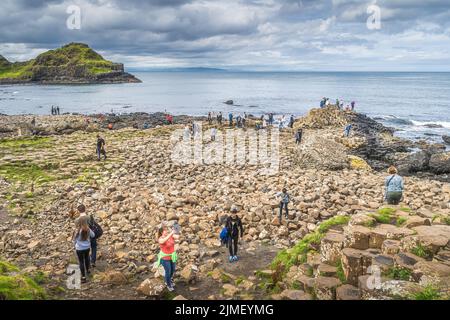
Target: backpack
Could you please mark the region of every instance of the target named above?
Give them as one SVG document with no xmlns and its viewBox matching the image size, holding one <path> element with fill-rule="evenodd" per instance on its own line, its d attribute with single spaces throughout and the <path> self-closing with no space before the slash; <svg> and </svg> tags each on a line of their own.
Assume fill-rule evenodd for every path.
<svg viewBox="0 0 450 320">
<path fill-rule="evenodd" d="M 228 241 L 228 230 L 225 226 L 221 231 L 219 236 L 222 244 L 226 244 Z"/>
<path fill-rule="evenodd" d="M 103 231 L 101 227 L 97 222 L 93 221 L 91 221 L 90 226 L 91 230 L 94 232 L 95 236 L 94 238 L 97 239 L 101 237 L 103 233 Z"/>
</svg>

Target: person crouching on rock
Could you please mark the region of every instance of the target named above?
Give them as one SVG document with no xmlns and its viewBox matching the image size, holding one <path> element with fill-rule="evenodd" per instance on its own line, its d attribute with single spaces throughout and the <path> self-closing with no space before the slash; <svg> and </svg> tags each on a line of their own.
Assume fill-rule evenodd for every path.
<svg viewBox="0 0 450 320">
<path fill-rule="evenodd" d="M 157 265 L 162 265 L 165 271 L 165 279 L 166 285 L 169 291 L 173 291 L 174 287 L 173 276 L 175 271 L 177 259 L 177 254 L 175 250 L 175 240 L 179 240 L 179 231 L 174 227 L 171 231 L 165 222 L 161 224 L 158 230 L 158 242 L 160 246 L 160 251 L 158 255 L 158 260 Z"/>
<path fill-rule="evenodd" d="M 237 251 L 238 253 L 239 230 L 240 232 L 240 236 L 243 237 L 243 228 L 241 219 L 237 216 L 237 208 L 232 208 L 231 212 L 231 216 L 227 218 L 226 222 L 226 226 L 228 233 L 228 242 L 229 254 L 230 254 L 229 258 L 229 262 L 233 262 L 238 260 Z"/>
<path fill-rule="evenodd" d="M 97 135 L 97 153 L 98 161 L 100 161 L 101 155 L 103 155 L 105 161 L 107 158 L 105 148 L 105 140 L 99 135 Z"/>
<path fill-rule="evenodd" d="M 76 223 L 76 229 L 74 233 L 73 238 L 75 248 L 79 262 L 80 269 L 82 277 L 81 280 L 82 284 L 86 282 L 86 274 L 90 274 L 90 259 L 89 255 L 91 247 L 91 238 L 94 238 L 95 236 L 94 232 L 89 228 L 88 224 L 85 220 L 81 220 Z"/>
<path fill-rule="evenodd" d="M 384 199 L 388 202 L 388 204 L 394 205 L 398 205 L 401 200 L 403 195 L 404 185 L 403 178 L 397 174 L 397 170 L 394 166 L 390 166 L 388 170 L 389 176 L 385 180 L 385 195 Z"/>
</svg>

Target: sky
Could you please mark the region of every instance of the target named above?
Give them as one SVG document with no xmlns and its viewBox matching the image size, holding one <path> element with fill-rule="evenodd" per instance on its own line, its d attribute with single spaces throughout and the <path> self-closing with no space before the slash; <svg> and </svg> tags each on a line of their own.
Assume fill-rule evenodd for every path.
<svg viewBox="0 0 450 320">
<path fill-rule="evenodd" d="M 0 5 L 0 53 L 12 62 L 30 59 L 43 52 L 71 42 L 84 42 L 110 60 L 124 63 L 127 68 L 160 68 L 207 67 L 237 70 L 270 71 L 450 71 L 450 0 L 229 0 L 29 0 L 1 0 Z M 73 11 L 68 12 L 72 5 L 80 9 L 80 29 L 67 28 L 67 22 L 77 21 Z"/>
</svg>

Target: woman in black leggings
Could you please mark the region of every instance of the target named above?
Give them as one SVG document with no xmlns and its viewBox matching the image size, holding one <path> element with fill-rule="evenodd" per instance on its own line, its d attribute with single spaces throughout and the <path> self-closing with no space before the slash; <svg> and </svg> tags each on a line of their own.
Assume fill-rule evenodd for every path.
<svg viewBox="0 0 450 320">
<path fill-rule="evenodd" d="M 238 249 L 239 233 L 240 230 L 240 236 L 243 237 L 243 228 L 241 219 L 237 215 L 237 209 L 233 207 L 231 216 L 227 218 L 226 226 L 228 233 L 228 246 L 230 255 L 229 258 L 229 262 L 237 261 L 238 259 L 237 253 Z"/>
</svg>

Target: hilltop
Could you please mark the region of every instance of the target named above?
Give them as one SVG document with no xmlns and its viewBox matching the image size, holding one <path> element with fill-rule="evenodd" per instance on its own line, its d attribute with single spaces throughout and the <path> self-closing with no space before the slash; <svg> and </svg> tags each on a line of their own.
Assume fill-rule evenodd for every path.
<svg viewBox="0 0 450 320">
<path fill-rule="evenodd" d="M 125 72 L 123 64 L 119 63 L 114 63 L 105 59 L 86 44 L 78 43 L 71 43 L 60 48 L 42 53 L 34 59 L 24 62 L 18 62 L 12 63 L 0 55 L 0 84 L 29 83 L 54 84 L 77 84 L 142 82 L 132 75 Z"/>
</svg>

